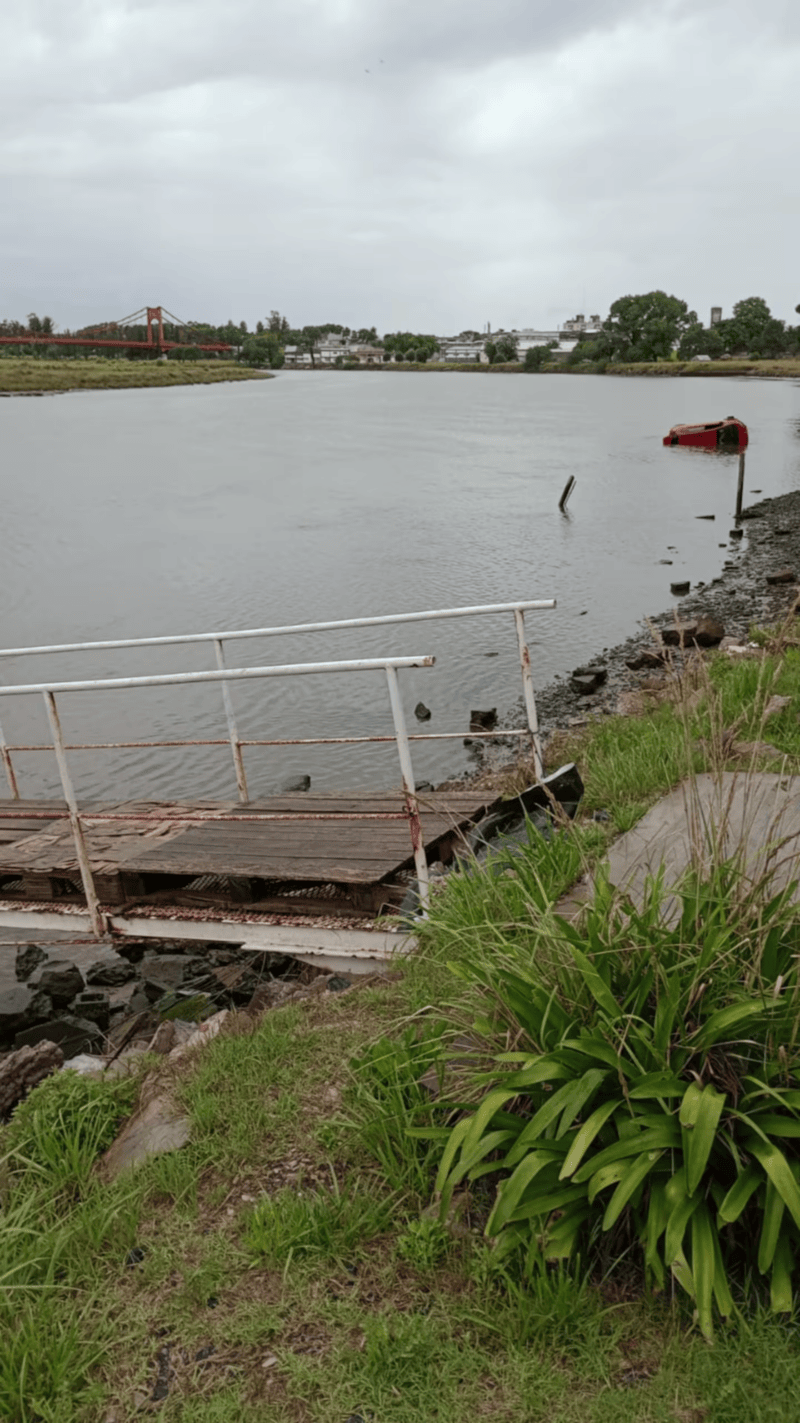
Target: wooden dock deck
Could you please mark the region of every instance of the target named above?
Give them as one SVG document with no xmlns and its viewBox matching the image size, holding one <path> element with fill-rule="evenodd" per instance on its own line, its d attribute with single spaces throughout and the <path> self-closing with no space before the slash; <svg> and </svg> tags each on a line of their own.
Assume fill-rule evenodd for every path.
<svg viewBox="0 0 800 1423">
<path fill-rule="evenodd" d="M 401 793 L 327 796 L 299 793 L 278 795 L 248 803 L 203 801 L 162 804 L 143 802 L 89 805 L 81 809 L 81 821 L 97 893 L 103 909 L 116 915 L 142 911 L 149 906 L 208 913 L 210 919 L 226 908 L 266 913 L 341 916 L 353 921 L 395 909 L 403 898 L 414 867 L 411 839 Z M 74 841 L 64 802 L 9 801 L 0 804 L 0 899 L 8 904 L 45 903 L 56 907 L 86 906 Z M 429 862 L 449 860 L 465 832 L 488 808 L 486 792 L 467 790 L 420 795 L 422 837 Z"/>
</svg>

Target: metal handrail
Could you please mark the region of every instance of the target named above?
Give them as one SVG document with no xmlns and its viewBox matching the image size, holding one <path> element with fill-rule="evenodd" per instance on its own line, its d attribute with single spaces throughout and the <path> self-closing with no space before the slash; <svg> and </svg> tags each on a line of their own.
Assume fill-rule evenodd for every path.
<svg viewBox="0 0 800 1423">
<path fill-rule="evenodd" d="M 92 930 L 98 938 L 105 932 L 105 925 L 95 886 L 75 792 L 66 757 L 66 749 L 55 697 L 56 693 L 117 690 L 140 687 L 217 682 L 268 677 L 367 671 L 384 671 L 386 675 L 402 777 L 403 788 L 422 908 L 426 910 L 429 898 L 429 880 L 407 732 L 397 676 L 398 669 L 431 667 L 436 663 L 433 656 L 361 659 L 346 661 L 218 670 L 64 682 L 22 684 L 0 687 L 0 697 L 38 693 L 43 695 L 69 818 Z"/>
<path fill-rule="evenodd" d="M 552 610 L 556 608 L 556 599 L 544 600 L 531 600 L 439 610 L 425 610 L 420 612 L 378 615 L 369 617 L 251 629 L 230 629 L 219 631 L 188 634 L 162 635 L 145 638 L 106 640 L 0 649 L 0 658 L 82 651 L 100 651 L 168 645 L 240 640 L 263 637 L 342 630 L 508 612 Z"/>
<path fill-rule="evenodd" d="M 219 680 L 221 684 L 230 746 L 233 758 L 239 797 L 244 804 L 250 799 L 241 748 L 246 745 L 325 744 L 344 744 L 377 740 L 381 738 L 311 738 L 300 740 L 249 740 L 239 736 L 229 685 L 232 675 L 225 663 L 223 643 L 262 637 L 346 630 L 512 612 L 514 617 L 528 729 L 474 733 L 484 739 L 502 736 L 528 735 L 531 741 L 535 776 L 540 779 L 543 773 L 543 760 L 531 671 L 530 655 L 525 641 L 524 612 L 556 609 L 556 599 L 542 599 L 403 613 L 254 629 L 229 629 L 225 631 L 131 639 L 119 639 L 0 649 L 0 658 L 72 652 L 88 652 L 213 642 L 220 676 L 210 677 L 194 674 L 196 680 Z M 26 751 L 38 748 L 8 746 L 0 724 L 0 751 L 12 797 L 20 798 L 11 755 L 11 750 Z M 418 733 L 409 739 L 417 740 L 460 739 L 463 733 Z M 166 743 L 130 743 L 142 745 L 215 745 L 216 741 L 182 741 Z M 117 749 L 123 742 L 81 746 L 73 749 Z M 26 688 L 0 688 L 4 693 L 19 690 L 43 690 L 43 683 Z M 119 679 L 123 685 L 152 685 L 147 681 Z M 92 689 L 99 684 L 91 682 L 84 689 Z M 169 682 L 169 673 L 161 680 Z"/>
</svg>

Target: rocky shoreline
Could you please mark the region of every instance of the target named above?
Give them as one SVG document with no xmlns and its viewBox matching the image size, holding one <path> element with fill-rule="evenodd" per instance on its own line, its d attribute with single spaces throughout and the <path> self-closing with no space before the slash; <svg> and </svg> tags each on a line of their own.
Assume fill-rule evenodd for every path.
<svg viewBox="0 0 800 1423">
<path fill-rule="evenodd" d="M 741 526 L 743 537 L 726 537 L 729 556 L 720 575 L 707 584 L 697 584 L 687 595 L 676 599 L 673 608 L 643 617 L 640 631 L 619 645 L 601 650 L 588 666 L 603 668 L 607 676 L 591 694 L 579 692 L 570 677 L 558 677 L 543 689 L 536 689 L 536 704 L 543 739 L 595 715 L 609 715 L 626 709 L 625 693 L 637 693 L 653 674 L 652 667 L 632 670 L 629 665 L 640 649 L 652 649 L 660 636 L 681 624 L 710 620 L 720 624 L 726 637 L 742 643 L 753 624 L 769 624 L 780 620 L 796 598 L 800 579 L 800 489 L 784 495 L 759 501 L 743 510 Z M 525 724 L 521 699 L 503 719 L 509 728 Z M 766 581 L 783 574 L 784 582 Z"/>
</svg>

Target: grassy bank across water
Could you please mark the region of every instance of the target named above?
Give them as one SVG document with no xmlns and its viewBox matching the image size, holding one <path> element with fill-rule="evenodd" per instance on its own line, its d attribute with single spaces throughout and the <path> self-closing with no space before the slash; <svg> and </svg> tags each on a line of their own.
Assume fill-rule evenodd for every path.
<svg viewBox="0 0 800 1423">
<path fill-rule="evenodd" d="M 112 359 L 100 357 L 85 359 L 41 359 L 37 357 L 15 357 L 3 356 L 0 360 L 0 394 L 53 393 L 83 390 L 159 387 L 271 378 L 269 374 L 221 360 L 175 361 Z"/>
<path fill-rule="evenodd" d="M 669 377 L 742 376 L 759 379 L 800 379 L 800 360 L 763 360 L 731 359 L 708 362 L 680 361 L 664 361 L 623 364 L 585 362 L 574 366 L 562 360 L 543 365 L 538 372 L 525 372 L 522 362 L 488 364 L 477 362 L 469 362 L 389 363 L 366 367 L 318 367 L 314 373 L 325 371 L 343 374 L 352 369 L 392 372 L 409 371 L 431 373 L 452 372 L 492 374 L 540 374 Z"/>
<path fill-rule="evenodd" d="M 419 1078 L 436 1064 L 443 1042 L 474 1020 L 477 1000 L 462 978 L 511 955 L 531 955 L 535 916 L 601 855 L 611 835 L 630 826 L 689 770 L 715 767 L 726 754 L 725 727 L 736 726 L 738 738 L 759 738 L 768 697 L 786 696 L 766 735 L 789 772 L 800 767 L 800 630 L 795 619 L 788 634 L 749 661 L 714 655 L 697 680 L 684 679 L 677 695 L 640 718 L 604 718 L 552 751 L 560 759 L 574 754 L 587 786 L 578 822 L 549 843 L 532 833 L 528 851 L 491 869 L 454 874 L 436 897 L 417 952 L 393 976 L 268 1012 L 256 1020 L 237 1014 L 222 1035 L 182 1065 L 144 1063 L 177 1092 L 192 1122 L 191 1144 L 107 1185 L 92 1168 L 137 1094 L 138 1083 L 93 1082 L 64 1073 L 38 1087 L 0 1135 L 0 1416 L 12 1423 L 119 1423 L 156 1406 L 163 1423 L 344 1423 L 345 1418 L 387 1423 L 471 1423 L 482 1416 L 509 1423 L 775 1423 L 800 1416 L 800 1360 L 794 1315 L 767 1316 L 768 1286 L 742 1281 L 738 1313 L 710 1349 L 693 1326 L 686 1298 L 644 1294 L 638 1250 L 589 1269 L 588 1259 L 523 1275 L 482 1236 L 495 1185 L 462 1182 L 443 1226 L 432 1203 L 442 1144 L 422 1132 L 454 1119 Z"/>
</svg>

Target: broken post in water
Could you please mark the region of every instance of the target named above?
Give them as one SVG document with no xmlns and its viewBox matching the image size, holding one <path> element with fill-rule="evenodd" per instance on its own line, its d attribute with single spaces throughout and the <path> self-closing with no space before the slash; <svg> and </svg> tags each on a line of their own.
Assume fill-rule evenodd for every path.
<svg viewBox="0 0 800 1423">
<path fill-rule="evenodd" d="M 575 486 L 576 482 L 574 475 L 570 475 L 560 498 L 558 507 L 564 513 L 567 502 Z"/>
<path fill-rule="evenodd" d="M 742 447 L 739 452 L 738 471 L 738 479 L 735 517 L 737 521 L 741 518 L 742 511 L 743 489 L 745 466 L 745 451 Z"/>
</svg>

